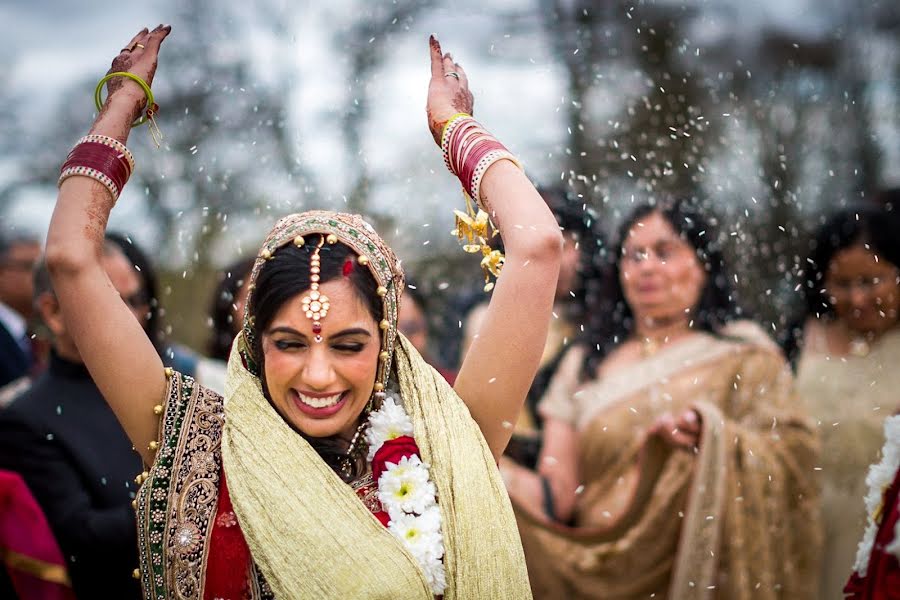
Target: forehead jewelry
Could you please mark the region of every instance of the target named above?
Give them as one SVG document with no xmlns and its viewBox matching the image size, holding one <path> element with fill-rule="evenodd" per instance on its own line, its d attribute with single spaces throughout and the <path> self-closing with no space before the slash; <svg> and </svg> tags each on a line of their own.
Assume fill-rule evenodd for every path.
<svg viewBox="0 0 900 600">
<path fill-rule="evenodd" d="M 318 291 L 320 276 L 320 251 L 327 238 L 323 235 L 313 252 L 310 261 L 310 293 L 302 298 L 302 308 L 305 312 L 306 317 L 313 321 L 314 342 L 320 343 L 323 339 L 321 334 L 322 330 L 321 320 L 325 318 L 330 307 L 329 298 Z M 334 235 L 328 235 L 328 243 L 335 243 L 330 240 Z"/>
</svg>

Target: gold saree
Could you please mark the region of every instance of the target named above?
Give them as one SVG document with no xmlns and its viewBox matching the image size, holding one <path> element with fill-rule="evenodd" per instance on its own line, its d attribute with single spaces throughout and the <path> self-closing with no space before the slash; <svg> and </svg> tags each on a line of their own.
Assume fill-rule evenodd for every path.
<svg viewBox="0 0 900 600">
<path fill-rule="evenodd" d="M 571 527 L 549 522 L 515 506 L 535 598 L 602 598 L 606 600 L 642 598 L 813 599 L 819 540 L 818 500 L 815 479 L 817 448 L 812 426 L 793 395 L 791 376 L 782 357 L 757 329 L 753 341 L 699 334 L 668 346 L 653 356 L 582 385 L 578 378 L 583 353 L 575 348 L 565 360 L 540 408 L 545 416 L 570 422 L 578 433 L 580 474 L 583 485 Z M 701 442 L 696 452 L 671 447 L 646 432 L 664 412 L 678 413 L 695 408 L 702 420 Z"/>
</svg>

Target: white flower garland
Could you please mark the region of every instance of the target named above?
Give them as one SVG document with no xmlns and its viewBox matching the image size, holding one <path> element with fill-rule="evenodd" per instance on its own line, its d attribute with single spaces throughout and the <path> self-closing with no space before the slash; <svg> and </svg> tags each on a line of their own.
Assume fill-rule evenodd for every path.
<svg viewBox="0 0 900 600">
<path fill-rule="evenodd" d="M 437 505 L 436 488 L 429 475 L 429 467 L 418 455 L 403 457 L 398 464 L 386 463 L 384 471 L 377 481 L 379 498 L 389 517 L 388 530 L 399 539 L 418 562 L 434 595 L 442 595 L 446 587 L 446 576 L 443 562 L 444 550 L 440 511 Z M 388 395 L 384 400 L 380 409 L 372 412 L 369 417 L 365 438 L 369 448 L 367 460 L 371 463 L 376 453 L 384 443 L 402 436 L 413 436 L 412 422 L 401 404 Z"/>
<path fill-rule="evenodd" d="M 397 404 L 393 397 L 386 396 L 380 408 L 370 413 L 365 434 L 365 439 L 368 445 L 367 461 L 371 463 L 377 450 L 387 441 L 403 436 L 413 436 L 413 429 L 412 422 L 402 406 Z"/>
<path fill-rule="evenodd" d="M 867 528 L 859 544 L 854 569 L 861 577 L 865 577 L 870 557 L 879 526 L 874 517 L 878 513 L 884 498 L 884 493 L 892 483 L 900 466 L 900 415 L 887 418 L 884 423 L 885 439 L 881 462 L 871 466 L 866 478 L 866 482 L 869 488 L 865 501 L 868 518 Z M 898 522 L 892 542 L 884 549 L 900 558 L 900 522 Z M 888 514 L 890 507 L 883 507 L 882 514 Z"/>
</svg>

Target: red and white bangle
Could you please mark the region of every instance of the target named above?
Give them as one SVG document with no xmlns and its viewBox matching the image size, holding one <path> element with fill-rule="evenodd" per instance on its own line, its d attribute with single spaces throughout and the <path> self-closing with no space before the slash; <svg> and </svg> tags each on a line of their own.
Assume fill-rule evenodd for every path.
<svg viewBox="0 0 900 600">
<path fill-rule="evenodd" d="M 103 184 L 110 191 L 114 203 L 118 199 L 120 192 L 117 185 L 112 180 L 109 176 L 99 170 L 90 167 L 82 166 L 74 166 L 63 169 L 57 182 L 58 188 L 67 179 L 74 176 L 83 176 L 92 178 Z"/>
<path fill-rule="evenodd" d="M 116 139 L 108 136 L 97 134 L 89 134 L 79 139 L 76 143 L 76 145 L 86 142 L 95 142 L 104 144 L 119 151 L 128 163 L 130 168 L 130 172 L 133 173 L 135 169 L 135 160 L 133 155 L 123 143 Z"/>
<path fill-rule="evenodd" d="M 492 164 L 500 160 L 509 160 L 522 169 L 520 162 L 494 137 L 470 116 L 461 114 L 454 117 L 446 125 L 442 134 L 442 150 L 447 168 L 458 177 L 467 194 L 480 206 L 480 185 L 484 174 Z"/>
<path fill-rule="evenodd" d="M 59 187 L 67 179 L 74 176 L 80 176 L 89 177 L 98 181 L 108 189 L 115 203 L 132 173 L 134 168 L 134 157 L 121 142 L 107 136 L 97 135 L 89 135 L 80 139 L 72 149 L 62 167 L 58 183 Z"/>
<path fill-rule="evenodd" d="M 445 125 L 442 134 L 441 145 L 442 153 L 444 158 L 445 164 L 449 170 L 453 171 L 450 165 L 449 158 L 449 139 L 455 128 L 457 127 L 465 121 L 470 120 L 474 122 L 474 120 L 471 116 L 464 113 L 459 113 L 450 119 Z"/>
<path fill-rule="evenodd" d="M 493 150 L 484 155 L 479 162 L 474 170 L 471 181 L 471 197 L 475 199 L 476 203 L 480 203 L 480 188 L 483 177 L 490 166 L 501 160 L 509 160 L 519 168 L 524 170 L 521 164 L 515 156 L 504 148 Z"/>
</svg>

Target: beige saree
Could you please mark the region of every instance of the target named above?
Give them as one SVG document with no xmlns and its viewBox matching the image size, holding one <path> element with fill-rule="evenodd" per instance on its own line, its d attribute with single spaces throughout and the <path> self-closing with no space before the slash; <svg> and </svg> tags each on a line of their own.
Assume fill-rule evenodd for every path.
<svg viewBox="0 0 900 600">
<path fill-rule="evenodd" d="M 794 599 L 813 598 L 819 541 L 818 499 L 815 478 L 817 447 L 813 429 L 792 391 L 792 378 L 782 357 L 760 331 L 741 326 L 755 341 L 701 334 L 672 344 L 649 358 L 587 383 L 579 383 L 578 373 L 583 355 L 581 349 L 570 351 L 540 408 L 545 416 L 570 422 L 578 433 L 580 468 L 583 485 L 572 526 L 548 523 L 515 506 L 535 598 L 661 598 Z M 675 449 L 646 432 L 663 412 L 677 413 L 694 407 L 702 417 L 701 441 L 697 452 Z"/>
<path fill-rule="evenodd" d="M 824 548 L 818 599 L 826 600 L 843 599 L 843 589 L 855 561 L 858 543 L 864 531 L 867 517 L 863 500 L 868 490 L 865 480 L 869 465 L 878 461 L 883 438 L 883 422 L 900 408 L 900 328 L 894 328 L 875 343 L 867 356 L 829 356 L 823 339 L 815 335 L 809 336 L 798 366 L 797 388 L 821 434 L 823 454 L 821 462 L 823 482 L 822 503 L 824 522 Z"/>
</svg>

